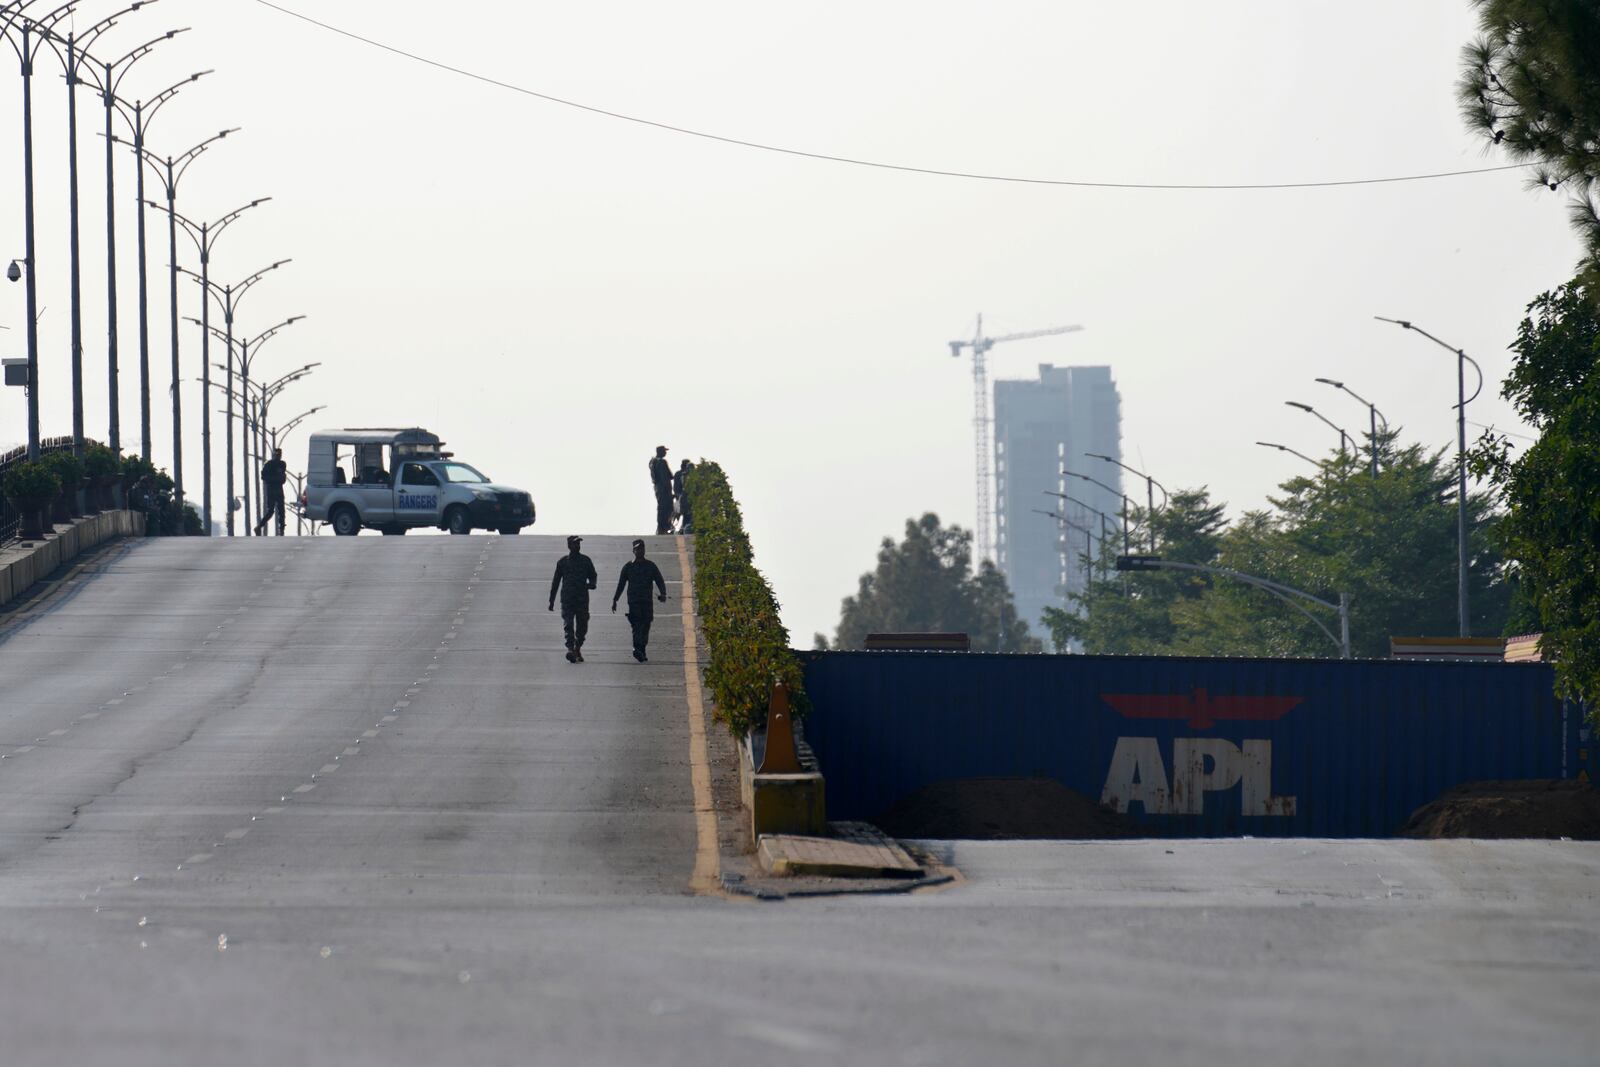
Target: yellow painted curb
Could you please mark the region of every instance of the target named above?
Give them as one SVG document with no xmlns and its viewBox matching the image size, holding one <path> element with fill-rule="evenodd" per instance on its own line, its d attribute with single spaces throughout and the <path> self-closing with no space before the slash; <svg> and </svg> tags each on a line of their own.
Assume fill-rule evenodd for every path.
<svg viewBox="0 0 1600 1067">
<path fill-rule="evenodd" d="M 695 893 L 716 893 L 720 891 L 720 856 L 716 816 L 710 784 L 710 762 L 706 736 L 703 694 L 700 680 L 698 645 L 695 618 L 693 577 L 684 537 L 678 537 L 676 547 L 682 579 L 681 594 L 685 683 L 690 745 L 689 756 L 697 841 L 694 866 L 689 886 Z"/>
</svg>

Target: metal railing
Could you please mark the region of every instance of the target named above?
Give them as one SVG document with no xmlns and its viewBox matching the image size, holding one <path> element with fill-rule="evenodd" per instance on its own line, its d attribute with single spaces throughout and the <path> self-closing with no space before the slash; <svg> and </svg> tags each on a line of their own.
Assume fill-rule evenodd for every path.
<svg viewBox="0 0 1600 1067">
<path fill-rule="evenodd" d="M 0 493 L 0 547 L 16 539 L 21 523 L 21 514 Z M 6 470 L 14 464 L 27 461 L 27 449 L 24 445 L 0 455 L 0 480 L 4 477 Z M 40 443 L 40 455 L 56 451 L 69 450 L 73 447 L 73 438 L 68 436 L 43 439 Z"/>
</svg>

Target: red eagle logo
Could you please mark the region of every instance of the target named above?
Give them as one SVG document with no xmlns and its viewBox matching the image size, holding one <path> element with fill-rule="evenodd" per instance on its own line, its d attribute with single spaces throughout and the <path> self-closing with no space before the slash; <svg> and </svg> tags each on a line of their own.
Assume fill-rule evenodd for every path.
<svg viewBox="0 0 1600 1067">
<path fill-rule="evenodd" d="M 1192 728 L 1209 729 L 1219 720 L 1272 721 L 1278 719 L 1303 702 L 1304 697 L 1262 696 L 1212 696 L 1205 688 L 1197 688 L 1188 694 L 1101 694 L 1101 699 L 1125 717 L 1139 719 L 1186 719 Z"/>
</svg>

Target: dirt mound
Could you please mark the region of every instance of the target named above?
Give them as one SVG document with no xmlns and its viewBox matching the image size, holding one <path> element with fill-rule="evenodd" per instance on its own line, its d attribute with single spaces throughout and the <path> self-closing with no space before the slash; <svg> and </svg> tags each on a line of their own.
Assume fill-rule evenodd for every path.
<svg viewBox="0 0 1600 1067">
<path fill-rule="evenodd" d="M 872 821 L 891 836 L 903 838 L 999 840 L 1024 839 L 1104 839 L 1142 836 L 1132 821 L 1050 778 L 973 778 L 938 782 L 917 790 Z"/>
<path fill-rule="evenodd" d="M 1396 836 L 1429 839 L 1452 838 L 1511 838 L 1600 840 L 1600 793 L 1583 781 L 1538 779 L 1526 780 L 1469 782 L 1454 788 L 1414 812 Z"/>
</svg>

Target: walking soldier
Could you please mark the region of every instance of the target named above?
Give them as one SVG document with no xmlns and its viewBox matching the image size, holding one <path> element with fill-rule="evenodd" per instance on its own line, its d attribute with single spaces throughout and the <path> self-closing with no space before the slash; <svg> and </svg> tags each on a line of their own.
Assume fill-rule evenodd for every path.
<svg viewBox="0 0 1600 1067">
<path fill-rule="evenodd" d="M 553 611 L 559 589 L 565 642 L 567 649 L 566 657 L 569 662 L 583 662 L 581 650 L 587 634 L 589 619 L 589 590 L 597 588 L 597 573 L 591 560 L 580 552 L 582 538 L 575 535 L 567 538 L 569 554 L 557 562 L 551 587 L 548 610 Z"/>
<path fill-rule="evenodd" d="M 648 465 L 657 505 L 657 522 L 656 535 L 672 534 L 673 482 L 672 473 L 665 457 L 668 451 L 666 446 L 658 446 L 654 457 Z"/>
<path fill-rule="evenodd" d="M 282 457 L 282 448 L 274 448 L 272 459 L 263 464 L 261 470 L 262 496 L 264 503 L 262 518 L 255 531 L 258 536 L 264 536 L 269 523 L 275 516 L 277 534 L 281 537 L 285 535 L 285 485 L 287 478 L 287 466 Z"/>
<path fill-rule="evenodd" d="M 625 588 L 628 596 L 628 610 L 626 617 L 631 624 L 633 637 L 633 657 L 640 662 L 647 662 L 646 648 L 653 619 L 653 606 L 651 600 L 652 585 L 658 592 L 657 600 L 666 602 L 666 588 L 661 572 L 654 562 L 646 558 L 644 539 L 636 539 L 632 542 L 635 558 L 623 566 L 611 607 L 614 613 Z"/>
</svg>

